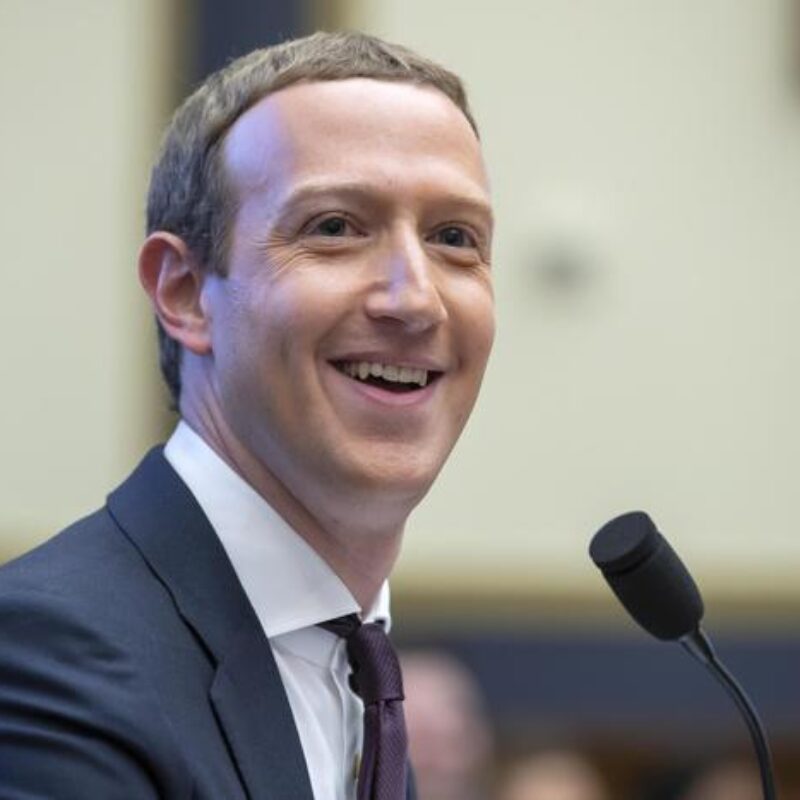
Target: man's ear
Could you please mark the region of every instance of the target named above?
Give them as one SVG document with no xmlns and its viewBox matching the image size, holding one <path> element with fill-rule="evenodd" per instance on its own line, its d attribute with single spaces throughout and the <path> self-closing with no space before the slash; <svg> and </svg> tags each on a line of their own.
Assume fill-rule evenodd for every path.
<svg viewBox="0 0 800 800">
<path fill-rule="evenodd" d="M 179 237 L 167 232 L 157 231 L 148 236 L 140 250 L 138 267 L 140 282 L 151 300 L 156 314 L 167 334 L 188 350 L 199 355 L 207 354 L 211 348 L 211 341 L 209 321 L 201 302 L 204 275 L 185 242 Z"/>
</svg>

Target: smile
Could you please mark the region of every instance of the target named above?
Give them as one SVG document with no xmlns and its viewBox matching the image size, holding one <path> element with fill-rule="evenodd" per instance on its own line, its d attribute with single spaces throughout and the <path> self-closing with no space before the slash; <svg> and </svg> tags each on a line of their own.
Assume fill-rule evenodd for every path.
<svg viewBox="0 0 800 800">
<path fill-rule="evenodd" d="M 365 361 L 337 361 L 332 363 L 337 370 L 353 379 L 394 392 L 411 392 L 422 388 L 438 379 L 443 373 L 422 368 Z"/>
</svg>

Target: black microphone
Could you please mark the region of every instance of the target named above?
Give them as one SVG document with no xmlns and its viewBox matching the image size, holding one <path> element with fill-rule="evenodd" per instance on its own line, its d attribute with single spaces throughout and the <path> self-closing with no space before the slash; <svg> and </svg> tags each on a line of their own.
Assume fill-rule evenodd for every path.
<svg viewBox="0 0 800 800">
<path fill-rule="evenodd" d="M 677 640 L 691 655 L 705 666 L 723 686 L 737 705 L 747 724 L 757 755 L 765 800 L 776 800 L 771 756 L 764 729 L 752 703 L 742 688 L 718 658 L 710 641 L 700 625 L 704 611 L 703 602 L 697 586 L 683 563 L 646 513 L 637 510 L 617 517 L 601 528 L 592 539 L 589 550 L 592 560 L 601 571 L 612 590 L 632 617 L 647 631 L 661 640 Z"/>
</svg>

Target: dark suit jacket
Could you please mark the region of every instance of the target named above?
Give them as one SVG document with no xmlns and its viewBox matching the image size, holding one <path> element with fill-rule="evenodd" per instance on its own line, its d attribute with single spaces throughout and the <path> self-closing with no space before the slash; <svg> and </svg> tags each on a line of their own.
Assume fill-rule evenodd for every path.
<svg viewBox="0 0 800 800">
<path fill-rule="evenodd" d="M 108 498 L 106 507 L 72 526 L 37 549 L 0 569 L 0 799 L 57 798 L 61 800 L 148 800 L 156 797 L 171 800 L 313 800 L 299 738 L 271 649 L 222 546 L 189 490 L 169 465 L 159 448 L 150 452 L 130 478 Z"/>
</svg>

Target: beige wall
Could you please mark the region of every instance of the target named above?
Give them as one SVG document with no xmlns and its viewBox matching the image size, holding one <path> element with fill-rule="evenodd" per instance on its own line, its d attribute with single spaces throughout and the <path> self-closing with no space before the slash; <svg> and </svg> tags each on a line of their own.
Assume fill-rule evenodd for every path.
<svg viewBox="0 0 800 800">
<path fill-rule="evenodd" d="M 500 223 L 495 254 L 499 336 L 480 407 L 445 474 L 411 524 L 397 585 L 420 589 L 443 580 L 470 592 L 485 583 L 501 590 L 604 592 L 584 553 L 592 531 L 617 512 L 639 507 L 649 510 L 711 595 L 759 594 L 760 598 L 800 598 L 800 528 L 797 502 L 800 467 L 800 372 L 800 84 L 789 16 L 790 0 L 678 0 L 669 3 L 611 0 L 600 2 L 367 0 L 345 4 L 345 23 L 398 40 L 441 60 L 465 76 L 483 132 Z M 564 287 L 544 278 L 556 250 L 577 265 L 577 279 Z"/>
<path fill-rule="evenodd" d="M 0 331 L 3 353 L 3 387 L 0 420 L 0 555 L 15 552 L 97 506 L 154 437 L 159 421 L 151 323 L 135 277 L 135 257 L 143 226 L 143 201 L 148 168 L 173 90 L 168 80 L 176 36 L 168 2 L 155 0 L 1 0 L 0 5 L 0 104 L 3 122 L 0 132 L 0 241 L 2 245 Z"/>
</svg>

